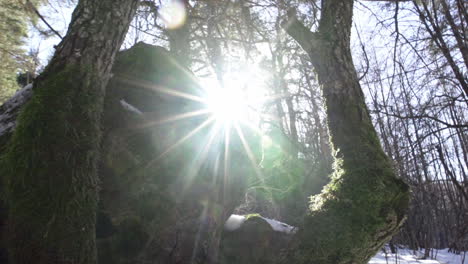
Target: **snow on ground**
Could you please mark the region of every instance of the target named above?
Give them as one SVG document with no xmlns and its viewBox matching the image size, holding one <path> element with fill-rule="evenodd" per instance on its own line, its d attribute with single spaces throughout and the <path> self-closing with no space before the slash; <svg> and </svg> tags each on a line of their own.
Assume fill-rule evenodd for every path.
<svg viewBox="0 0 468 264">
<path fill-rule="evenodd" d="M 434 250 L 432 255 L 434 259 L 421 259 L 421 256 L 423 256 L 423 252 L 420 251 L 414 252 L 408 249 L 398 249 L 398 254 L 385 253 L 381 251 L 374 257 L 370 260 L 369 264 L 434 264 L 468 264 L 468 252 L 465 252 L 458 255 L 450 252 L 446 249 Z M 391 252 L 388 249 L 387 252 Z"/>
<path fill-rule="evenodd" d="M 245 222 L 246 218 L 246 217 L 242 215 L 238 215 L 232 214 L 227 220 L 225 223 L 224 228 L 229 231 L 233 231 L 241 227 L 241 225 Z"/>
<path fill-rule="evenodd" d="M 266 221 L 270 224 L 270 225 L 274 231 L 281 232 L 289 234 L 293 234 L 296 232 L 297 228 L 295 227 L 284 223 L 276 220 L 263 217 L 262 218 Z"/>
<path fill-rule="evenodd" d="M 430 259 L 422 259 L 423 251 L 415 251 L 408 249 L 399 248 L 397 254 L 391 254 L 389 248 L 385 248 L 387 253 L 380 251 L 377 255 L 372 258 L 368 264 L 468 264 L 468 251 L 457 254 L 448 252 L 448 249 L 433 249 Z M 294 234 L 297 230 L 297 228 L 273 219 L 262 217 L 275 231 L 282 232 L 289 234 Z M 241 227 L 247 218 L 242 215 L 234 215 L 234 214 L 229 217 L 224 226 L 226 230 L 233 231 Z"/>
<path fill-rule="evenodd" d="M 259 216 L 263 219 L 271 226 L 274 231 L 281 232 L 289 234 L 293 234 L 296 232 L 297 228 L 293 226 L 284 223 L 277 220 L 267 218 Z M 241 227 L 241 225 L 245 222 L 246 218 L 245 216 L 232 214 L 227 220 L 225 223 L 224 228 L 229 231 L 233 231 Z"/>
</svg>

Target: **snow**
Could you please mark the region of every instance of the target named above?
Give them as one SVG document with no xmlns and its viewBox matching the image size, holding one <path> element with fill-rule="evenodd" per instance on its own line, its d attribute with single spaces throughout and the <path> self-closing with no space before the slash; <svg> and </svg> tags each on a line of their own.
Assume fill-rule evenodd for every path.
<svg viewBox="0 0 468 264">
<path fill-rule="evenodd" d="M 448 252 L 448 249 L 434 249 L 432 254 L 434 259 L 421 259 L 421 256 L 423 256 L 423 251 L 418 251 L 414 252 L 408 249 L 398 249 L 397 254 L 385 253 L 381 251 L 376 256 L 372 258 L 368 264 L 391 264 L 395 263 L 402 264 L 468 264 L 468 252 L 463 252 L 459 255 L 452 253 Z M 386 251 L 389 252 L 389 250 Z"/>
<path fill-rule="evenodd" d="M 371 259 L 367 264 L 468 264 L 468 251 L 460 254 L 455 254 L 447 251 L 449 249 L 433 249 L 431 252 L 431 258 L 427 259 L 422 259 L 423 251 L 415 251 L 403 248 L 398 248 L 397 254 L 386 253 L 382 250 Z M 272 226 L 273 231 L 282 232 L 288 234 L 293 234 L 297 231 L 297 227 L 291 226 L 276 220 L 259 216 Z M 232 214 L 225 223 L 224 228 L 229 231 L 233 231 L 241 227 L 246 220 L 246 216 Z M 389 252 L 391 251 L 387 246 L 384 251 Z"/>
<path fill-rule="evenodd" d="M 295 227 L 284 223 L 273 219 L 269 219 L 264 217 L 261 218 L 268 222 L 274 231 L 282 232 L 285 233 L 290 234 L 294 234 L 297 230 L 297 228 Z"/>
<path fill-rule="evenodd" d="M 263 217 L 259 216 L 263 219 L 271 226 L 274 231 L 281 232 L 288 234 L 293 234 L 296 232 L 297 228 L 293 226 L 284 223 L 276 220 Z M 225 223 L 224 228 L 229 231 L 233 231 L 241 227 L 244 222 L 245 222 L 246 218 L 245 216 L 241 215 L 236 215 L 234 214 L 229 217 Z"/>
<path fill-rule="evenodd" d="M 224 226 L 225 230 L 232 231 L 233 231 L 241 227 L 244 222 L 245 222 L 246 218 L 246 217 L 242 215 L 238 215 L 232 214 L 226 221 Z"/>
<path fill-rule="evenodd" d="M 125 110 L 133 113 L 138 115 L 142 115 L 142 112 L 134 106 L 128 103 L 123 99 L 121 99 L 120 102 L 122 106 Z"/>
</svg>

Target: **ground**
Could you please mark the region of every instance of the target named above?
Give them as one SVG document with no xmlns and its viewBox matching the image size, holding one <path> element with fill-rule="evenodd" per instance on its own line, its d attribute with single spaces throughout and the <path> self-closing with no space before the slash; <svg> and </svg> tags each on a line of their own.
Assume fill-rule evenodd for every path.
<svg viewBox="0 0 468 264">
<path fill-rule="evenodd" d="M 389 264 L 393 263 L 404 264 L 468 264 L 468 252 L 463 252 L 458 255 L 450 252 L 446 249 L 434 249 L 432 253 L 433 259 L 419 259 L 424 254 L 421 252 L 414 252 L 408 249 L 399 249 L 397 254 L 391 254 L 388 249 L 386 255 L 382 250 L 374 257 L 371 260 L 368 264 Z"/>
</svg>

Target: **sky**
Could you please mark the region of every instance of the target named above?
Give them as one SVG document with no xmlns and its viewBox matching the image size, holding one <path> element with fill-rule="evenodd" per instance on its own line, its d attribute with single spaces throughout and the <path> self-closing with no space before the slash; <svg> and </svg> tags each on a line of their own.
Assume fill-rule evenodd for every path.
<svg viewBox="0 0 468 264">
<path fill-rule="evenodd" d="M 74 5 L 65 3 L 67 1 L 50 1 L 51 4 L 42 7 L 38 10 L 50 25 L 63 36 L 65 35 L 69 24 L 74 7 Z M 50 36 L 52 37 L 45 38 L 41 36 L 38 30 L 31 26 L 29 28 L 28 37 L 25 42 L 25 50 L 38 50 L 39 59 L 42 67 L 46 65 L 50 57 L 53 55 L 54 49 L 53 47 L 59 43 L 61 39 L 55 35 Z M 46 25 L 40 20 L 38 20 L 38 24 L 41 29 L 48 29 Z"/>
<path fill-rule="evenodd" d="M 50 5 L 42 6 L 39 10 L 42 16 L 44 16 L 48 23 L 63 36 L 65 35 L 75 5 L 67 2 L 68 1 L 51 1 Z M 58 44 L 60 40 L 59 36 L 53 35 L 48 38 L 44 39 L 37 30 L 30 26 L 29 35 L 24 46 L 28 49 L 39 49 L 39 55 L 42 64 L 45 65 L 50 57 L 53 55 L 53 46 Z M 362 26 L 367 25 L 374 25 L 377 21 L 371 17 L 369 11 L 360 4 L 356 4 L 356 7 L 354 11 L 354 23 L 363 30 Z M 372 41 L 375 46 L 386 47 L 386 44 L 381 36 L 383 32 L 378 35 L 374 35 L 372 39 L 368 39 L 364 41 Z M 47 29 L 47 27 L 43 22 L 38 20 L 40 28 Z M 366 6 L 375 7 L 376 3 L 366 3 Z M 356 33 L 356 28 L 353 26 L 353 37 Z M 260 51 L 263 55 L 264 51 Z"/>
</svg>

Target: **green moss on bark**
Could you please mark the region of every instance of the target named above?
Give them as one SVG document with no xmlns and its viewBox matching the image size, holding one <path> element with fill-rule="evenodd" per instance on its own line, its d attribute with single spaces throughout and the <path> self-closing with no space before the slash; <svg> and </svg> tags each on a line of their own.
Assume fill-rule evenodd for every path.
<svg viewBox="0 0 468 264">
<path fill-rule="evenodd" d="M 312 62 L 323 92 L 326 107 L 330 137 L 334 153 L 334 172 L 331 177 L 331 181 L 320 194 L 311 198 L 310 208 L 303 227 L 299 229 L 297 241 L 283 262 L 327 264 L 365 264 L 398 229 L 404 221 L 409 195 L 408 186 L 394 174 L 391 164 L 382 149 L 368 112 L 363 94 L 352 59 L 350 44 L 351 27 L 354 1 L 327 0 L 322 6 L 318 32 L 311 33 L 303 24 L 296 21 L 293 29 L 286 29 L 307 51 Z M 307 33 L 298 34 L 298 29 Z"/>
<path fill-rule="evenodd" d="M 328 103 L 328 114 L 334 116 L 333 123 L 329 124 L 335 152 L 334 172 L 331 177 L 331 181 L 324 189 L 321 194 L 311 197 L 310 210 L 305 220 L 304 227 L 299 233 L 300 242 L 295 257 L 299 263 L 309 263 L 334 264 L 341 263 L 357 264 L 366 263 L 385 242 L 389 240 L 403 222 L 409 197 L 409 191 L 407 185 L 401 180 L 396 177 L 390 162 L 381 148 L 378 138 L 365 109 L 365 105 L 348 101 L 341 99 L 341 104 Z M 340 98 L 333 98 L 339 102 Z"/>
<path fill-rule="evenodd" d="M 1 160 L 1 174 L 4 179 L 9 210 L 10 248 L 11 259 L 18 263 L 95 263 L 95 215 L 97 203 L 97 184 L 96 165 L 100 135 L 99 121 L 102 109 L 103 91 L 94 88 L 95 83 L 99 83 L 91 69 L 80 68 L 76 66 L 70 66 L 48 76 L 42 81 L 38 81 L 32 98 L 23 109 L 17 120 L 18 125 Z"/>
<path fill-rule="evenodd" d="M 127 258 L 132 258 L 136 256 L 140 252 L 143 250 L 145 245 L 149 238 L 149 236 L 146 232 L 139 218 L 137 217 L 128 217 L 121 222 L 119 226 L 119 232 L 115 240 L 115 244 L 117 252 L 121 255 Z"/>
</svg>

